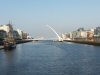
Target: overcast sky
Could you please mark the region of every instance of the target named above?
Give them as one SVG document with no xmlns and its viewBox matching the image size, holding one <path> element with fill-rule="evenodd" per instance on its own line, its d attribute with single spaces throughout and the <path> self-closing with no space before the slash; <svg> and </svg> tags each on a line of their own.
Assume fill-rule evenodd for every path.
<svg viewBox="0 0 100 75">
<path fill-rule="evenodd" d="M 76 31 L 77 29 L 82 27 L 87 30 L 88 29 L 94 28 L 100 26 L 100 0 L 0 0 L 0 25 L 6 24 L 11 20 L 15 29 L 20 29 L 25 32 L 26 32 L 35 38 L 41 37 L 48 38 L 52 38 L 56 37 L 55 33 L 49 28 L 45 25 L 47 24 L 53 28 L 54 29 L 55 29 L 58 34 L 65 33 L 73 31 Z"/>
</svg>

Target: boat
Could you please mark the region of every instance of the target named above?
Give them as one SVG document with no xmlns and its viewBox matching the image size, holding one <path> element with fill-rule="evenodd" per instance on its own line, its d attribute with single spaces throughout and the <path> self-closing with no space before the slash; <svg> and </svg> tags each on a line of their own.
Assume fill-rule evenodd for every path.
<svg viewBox="0 0 100 75">
<path fill-rule="evenodd" d="M 11 49 L 16 48 L 16 43 L 14 39 L 10 39 L 6 38 L 8 39 L 4 40 L 4 49 Z"/>
<path fill-rule="evenodd" d="M 16 47 L 16 39 L 15 41 L 14 36 L 12 24 L 11 25 L 9 21 L 9 25 L 8 23 L 7 25 L 9 29 L 9 31 L 7 33 L 6 37 L 4 39 L 4 43 L 3 41 L 4 45 L 4 49 L 11 49 Z"/>
</svg>

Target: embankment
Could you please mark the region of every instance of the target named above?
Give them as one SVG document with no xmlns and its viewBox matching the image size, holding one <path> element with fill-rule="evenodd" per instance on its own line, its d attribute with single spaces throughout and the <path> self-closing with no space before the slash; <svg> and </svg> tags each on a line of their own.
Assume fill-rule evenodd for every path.
<svg viewBox="0 0 100 75">
<path fill-rule="evenodd" d="M 30 42 L 34 40 L 19 40 L 15 42 L 17 43 L 15 44 L 17 44 L 25 43 Z M 0 49 L 3 49 L 4 47 L 3 41 L 0 41 Z"/>
<path fill-rule="evenodd" d="M 88 41 L 82 41 L 70 40 L 65 40 L 63 41 L 70 42 L 82 44 L 84 44 L 91 45 L 100 46 L 100 42 Z"/>
<path fill-rule="evenodd" d="M 18 40 L 20 41 L 16 41 L 16 45 L 17 44 L 25 43 L 30 42 L 34 40 Z"/>
</svg>

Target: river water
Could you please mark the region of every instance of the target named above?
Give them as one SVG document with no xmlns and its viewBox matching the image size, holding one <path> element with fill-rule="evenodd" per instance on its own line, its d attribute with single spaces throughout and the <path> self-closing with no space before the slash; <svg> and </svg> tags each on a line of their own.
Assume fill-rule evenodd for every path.
<svg viewBox="0 0 100 75">
<path fill-rule="evenodd" d="M 31 42 L 20 44 L 17 45 L 16 49 L 10 50 L 0 50 L 0 75 L 100 75 L 100 46 L 96 46 L 80 44 L 73 43 L 67 42 L 62 42 L 44 41 L 39 41 L 35 42 Z"/>
</svg>

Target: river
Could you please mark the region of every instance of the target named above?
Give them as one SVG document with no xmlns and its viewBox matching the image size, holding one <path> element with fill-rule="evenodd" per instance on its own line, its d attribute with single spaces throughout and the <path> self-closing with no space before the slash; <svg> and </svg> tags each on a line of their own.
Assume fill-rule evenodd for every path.
<svg viewBox="0 0 100 75">
<path fill-rule="evenodd" d="M 0 50 L 0 75 L 100 75 L 100 46 L 95 46 L 82 44 L 78 44 L 69 42 L 63 42 L 45 41 L 39 41 L 35 42 L 31 42 L 20 44 L 17 45 L 15 49 L 11 50 L 3 50 L 5 49 Z"/>
</svg>

